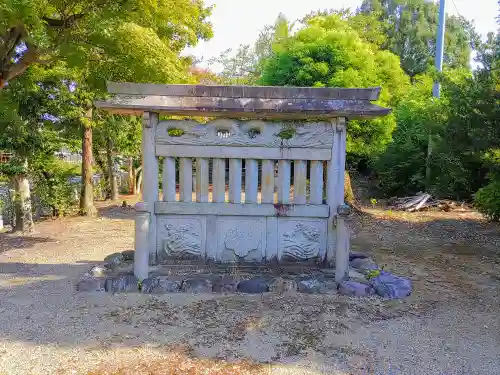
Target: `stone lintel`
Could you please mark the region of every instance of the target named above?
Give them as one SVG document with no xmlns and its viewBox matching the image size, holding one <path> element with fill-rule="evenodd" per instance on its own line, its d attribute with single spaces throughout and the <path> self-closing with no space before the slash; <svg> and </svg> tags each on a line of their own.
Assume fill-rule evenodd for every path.
<svg viewBox="0 0 500 375">
<path fill-rule="evenodd" d="M 274 95 L 269 87 L 265 87 L 263 97 L 238 97 L 233 93 L 233 97 L 211 96 L 197 96 L 138 94 L 132 94 L 120 93 L 105 101 L 96 101 L 95 106 L 116 113 L 140 115 L 144 112 L 150 111 L 169 115 L 237 118 L 248 118 L 293 120 L 304 119 L 325 119 L 337 117 L 345 117 L 349 119 L 367 119 L 387 115 L 392 110 L 372 104 L 368 98 L 375 90 L 378 97 L 378 89 L 335 89 L 297 88 L 279 87 Z M 244 87 L 244 89 L 256 94 L 259 87 Z M 230 91 L 232 86 L 212 86 L 221 90 L 219 94 L 223 92 L 223 88 Z M 307 95 L 313 96 L 314 90 L 322 90 L 317 97 L 303 98 Z M 326 90 L 332 90 L 332 98 L 324 98 Z M 190 87 L 211 87 L 209 86 L 175 86 L 186 90 Z M 287 91 L 291 95 L 287 98 L 277 98 Z M 355 92 L 359 92 L 362 98 L 353 99 Z M 160 85 L 168 92 L 172 85 Z M 292 97 L 295 89 L 299 97 Z M 243 86 L 234 88 L 243 92 Z M 264 98 L 267 96 L 276 96 L 276 98 Z M 210 89 L 206 89 L 205 93 L 210 93 Z M 341 99 L 342 96 L 351 98 L 347 99 Z"/>
</svg>

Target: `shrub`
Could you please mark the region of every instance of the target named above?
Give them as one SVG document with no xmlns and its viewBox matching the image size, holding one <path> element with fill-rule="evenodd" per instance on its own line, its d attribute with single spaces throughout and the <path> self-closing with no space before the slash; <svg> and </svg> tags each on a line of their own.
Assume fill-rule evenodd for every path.
<svg viewBox="0 0 500 375">
<path fill-rule="evenodd" d="M 475 207 L 489 219 L 493 221 L 500 221 L 500 179 L 495 179 L 484 187 L 478 190 L 474 197 Z"/>
<path fill-rule="evenodd" d="M 71 177 L 74 177 L 77 166 L 69 166 L 52 157 L 47 157 L 34 163 L 32 177 L 32 187 L 33 193 L 39 200 L 42 207 L 50 207 L 53 216 L 61 216 L 70 213 L 78 201 L 78 196 L 75 194 L 77 185 L 70 183 Z"/>
</svg>

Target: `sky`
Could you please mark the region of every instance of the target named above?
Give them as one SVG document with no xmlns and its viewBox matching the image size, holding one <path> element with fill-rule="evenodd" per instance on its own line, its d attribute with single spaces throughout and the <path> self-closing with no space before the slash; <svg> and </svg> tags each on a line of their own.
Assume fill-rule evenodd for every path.
<svg viewBox="0 0 500 375">
<path fill-rule="evenodd" d="M 201 42 L 195 47 L 186 51 L 205 61 L 214 56 L 219 56 L 221 52 L 229 48 L 235 49 L 241 44 L 253 44 L 259 33 L 265 25 L 274 24 L 279 13 L 283 13 L 290 21 L 300 18 L 309 13 L 316 10 L 348 8 L 355 9 L 360 5 L 361 0 L 294 0 L 205 0 L 206 5 L 215 5 L 211 19 L 215 36 L 207 42 Z M 447 0 L 446 9 L 448 14 L 459 14 L 475 23 L 476 29 L 479 33 L 485 35 L 490 31 L 495 31 L 497 27 L 495 18 L 498 14 L 498 5 L 497 0 Z"/>
</svg>

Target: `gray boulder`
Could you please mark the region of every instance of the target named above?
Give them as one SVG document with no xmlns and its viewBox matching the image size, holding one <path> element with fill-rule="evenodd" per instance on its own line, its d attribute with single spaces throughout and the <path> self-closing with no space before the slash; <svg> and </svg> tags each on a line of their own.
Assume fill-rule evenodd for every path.
<svg viewBox="0 0 500 375">
<path fill-rule="evenodd" d="M 244 280 L 239 283 L 237 289 L 238 292 L 250 294 L 255 294 L 264 293 L 269 291 L 269 287 L 268 282 L 266 279 L 256 277 L 248 280 Z"/>
<path fill-rule="evenodd" d="M 212 283 L 210 280 L 202 278 L 189 278 L 191 279 L 186 279 L 182 282 L 181 289 L 184 292 L 197 294 L 200 293 L 212 293 Z"/>
<path fill-rule="evenodd" d="M 119 266 L 124 260 L 124 256 L 120 253 L 116 253 L 109 255 L 104 259 L 105 263 L 104 262 L 104 267 L 108 269 L 113 269 Z"/>
<path fill-rule="evenodd" d="M 343 295 L 357 297 L 365 297 L 370 296 L 375 294 L 375 290 L 369 285 L 364 284 L 353 281 L 345 281 L 340 283 L 339 288 L 339 293 Z"/>
<path fill-rule="evenodd" d="M 212 291 L 216 293 L 235 293 L 237 290 L 238 283 L 236 279 L 233 277 L 229 275 L 224 275 L 219 279 L 214 281 L 213 284 Z"/>
<path fill-rule="evenodd" d="M 127 292 L 138 292 L 139 290 L 138 285 L 139 283 L 137 278 L 133 275 L 119 275 L 121 276 L 111 277 L 107 278 L 105 282 L 105 290 L 110 293 Z"/>
<path fill-rule="evenodd" d="M 376 270 L 379 269 L 378 265 L 370 258 L 359 258 L 355 259 L 350 262 L 350 266 L 360 272 L 365 273 L 366 273 L 372 270 Z"/>
</svg>

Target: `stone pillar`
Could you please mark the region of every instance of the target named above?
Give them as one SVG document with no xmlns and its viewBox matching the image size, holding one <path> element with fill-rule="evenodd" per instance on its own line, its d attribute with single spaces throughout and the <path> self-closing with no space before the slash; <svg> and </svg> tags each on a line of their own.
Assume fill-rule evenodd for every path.
<svg viewBox="0 0 500 375">
<path fill-rule="evenodd" d="M 158 159 L 155 152 L 155 140 L 156 130 L 159 119 L 159 114 L 152 112 L 146 112 L 143 114 L 142 141 L 143 163 L 143 199 L 146 204 L 150 216 L 149 229 L 149 239 L 148 241 L 149 255 L 152 262 L 156 261 L 156 222 L 154 212 L 154 203 L 159 200 L 159 175 Z"/>
<path fill-rule="evenodd" d="M 135 205 L 136 216 L 135 214 L 135 236 L 134 240 L 135 244 L 134 267 L 134 275 L 141 281 L 148 277 L 149 267 L 149 261 L 150 253 L 149 248 L 151 215 L 148 209 L 147 203 L 140 202 Z"/>
<path fill-rule="evenodd" d="M 345 118 L 339 118 L 338 120 L 336 133 L 338 142 L 337 157 L 338 161 L 338 172 L 336 176 L 333 176 L 337 179 L 336 190 L 336 203 L 338 204 L 334 212 L 337 216 L 336 223 L 336 236 L 335 277 L 337 284 L 348 278 L 349 270 L 349 242 L 347 237 L 348 235 L 345 223 L 345 218 L 350 214 L 350 208 L 344 204 L 344 191 L 346 151 L 346 123 Z"/>
</svg>

